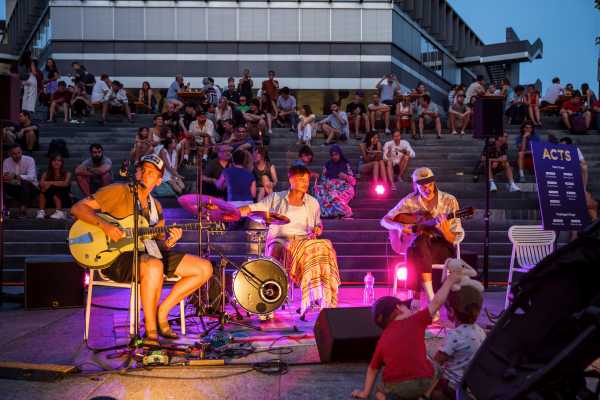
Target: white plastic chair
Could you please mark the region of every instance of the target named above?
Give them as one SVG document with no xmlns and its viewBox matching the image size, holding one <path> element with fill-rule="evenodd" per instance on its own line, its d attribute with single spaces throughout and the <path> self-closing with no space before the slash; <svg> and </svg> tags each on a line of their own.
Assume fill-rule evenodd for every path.
<svg viewBox="0 0 600 400">
<path fill-rule="evenodd" d="M 91 269 L 89 275 L 89 282 L 87 292 L 87 297 L 85 313 L 84 341 L 87 342 L 89 337 L 89 329 L 91 317 L 91 307 L 93 290 L 94 286 L 100 286 L 117 288 L 128 289 L 130 290 L 129 312 L 129 332 L 131 336 L 134 334 L 134 322 L 135 300 L 131 283 L 119 283 L 103 277 L 100 273 L 96 274 L 97 270 Z M 186 334 L 185 313 L 185 304 L 183 299 L 180 303 L 180 323 L 182 336 Z M 171 278 L 165 277 L 165 282 L 176 282 L 181 278 L 177 277 Z M 95 280 L 98 274 L 99 279 Z"/>
<path fill-rule="evenodd" d="M 508 235 L 510 240 L 513 245 L 509 269 L 508 281 L 504 306 L 505 310 L 509 304 L 509 295 L 512 285 L 513 273 L 518 272 L 525 273 L 532 269 L 539 262 L 548 255 L 553 252 L 556 235 L 555 231 L 550 231 L 544 230 L 542 226 L 536 225 L 516 225 L 509 228 Z M 514 265 L 516 260 L 517 266 Z"/>
</svg>

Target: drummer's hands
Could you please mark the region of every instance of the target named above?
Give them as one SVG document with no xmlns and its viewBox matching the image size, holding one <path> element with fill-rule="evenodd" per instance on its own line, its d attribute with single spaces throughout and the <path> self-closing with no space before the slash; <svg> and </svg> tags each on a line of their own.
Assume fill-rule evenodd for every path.
<svg viewBox="0 0 600 400">
<path fill-rule="evenodd" d="M 169 228 L 169 236 L 165 241 L 165 245 L 170 248 L 174 246 L 181 237 L 183 232 L 181 228 L 174 227 L 170 227 L 172 228 Z"/>
</svg>

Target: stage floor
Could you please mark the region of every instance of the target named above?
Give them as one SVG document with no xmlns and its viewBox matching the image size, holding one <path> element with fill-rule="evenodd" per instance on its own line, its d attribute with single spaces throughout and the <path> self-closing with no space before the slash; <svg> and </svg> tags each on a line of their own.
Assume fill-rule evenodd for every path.
<svg viewBox="0 0 600 400">
<path fill-rule="evenodd" d="M 131 371 L 126 374 L 100 372 L 96 356 L 83 344 L 84 310 L 80 308 L 55 310 L 27 311 L 7 304 L 0 312 L 0 361 L 15 361 L 44 364 L 77 365 L 83 372 L 56 382 L 37 382 L 0 379 L 0 398 L 5 399 L 90 399 L 101 396 L 118 399 L 347 399 L 352 390 L 362 386 L 367 363 L 320 364 L 313 334 L 313 326 L 318 312 L 309 313 L 306 322 L 300 321 L 296 312 L 300 295 L 297 289 L 295 304 L 283 311 L 278 311 L 275 321 L 261 323 L 254 317 L 248 321 L 263 328 L 262 333 L 229 325 L 227 329 L 239 343 L 250 343 L 258 350 L 276 350 L 258 352 L 232 360 L 226 367 L 165 367 Z M 128 342 L 127 312 L 93 308 L 89 346 L 97 348 Z M 128 304 L 128 291 L 109 288 L 94 288 L 94 303 L 122 308 Z M 278 359 L 290 364 L 287 375 L 269 375 L 249 370 L 248 363 Z M 363 306 L 363 288 L 340 288 L 340 307 Z M 197 318 L 188 318 L 187 335 L 171 344 L 190 345 L 199 340 L 202 329 Z M 503 306 L 504 292 L 485 293 L 485 307 L 494 314 Z M 441 342 L 445 332 L 437 327 L 428 331 L 428 349 L 432 353 Z M 113 367 L 119 366 L 124 359 L 107 359 L 105 353 L 98 360 Z M 376 288 L 376 297 L 387 295 L 390 291 L 386 288 Z M 284 347 L 289 354 L 281 354 L 276 349 Z M 481 319 L 482 326 L 489 323 L 484 315 Z"/>
</svg>

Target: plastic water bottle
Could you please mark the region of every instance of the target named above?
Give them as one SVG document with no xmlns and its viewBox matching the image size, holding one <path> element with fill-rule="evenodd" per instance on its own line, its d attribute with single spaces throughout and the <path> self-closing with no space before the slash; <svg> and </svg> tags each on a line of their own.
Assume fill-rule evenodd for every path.
<svg viewBox="0 0 600 400">
<path fill-rule="evenodd" d="M 372 304 L 375 298 L 374 287 L 375 279 L 372 273 L 368 272 L 365 276 L 364 279 L 365 287 L 364 285 L 363 298 L 363 303 L 366 304 Z"/>
</svg>

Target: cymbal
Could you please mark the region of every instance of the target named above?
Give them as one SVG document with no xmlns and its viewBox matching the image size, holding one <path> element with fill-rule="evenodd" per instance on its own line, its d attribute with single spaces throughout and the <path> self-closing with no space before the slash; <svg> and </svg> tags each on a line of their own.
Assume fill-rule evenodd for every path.
<svg viewBox="0 0 600 400">
<path fill-rule="evenodd" d="M 290 223 L 289 218 L 284 215 L 276 213 L 261 211 L 253 211 L 248 214 L 248 218 L 249 218 L 255 222 L 260 223 L 267 225 L 284 225 Z"/>
<path fill-rule="evenodd" d="M 218 221 L 231 222 L 238 221 L 240 218 L 239 210 L 233 205 L 219 198 L 206 195 L 199 196 L 198 194 L 186 194 L 178 198 L 178 202 L 182 207 L 193 215 L 197 216 L 199 202 L 203 213 L 207 215 L 212 221 Z"/>
</svg>

